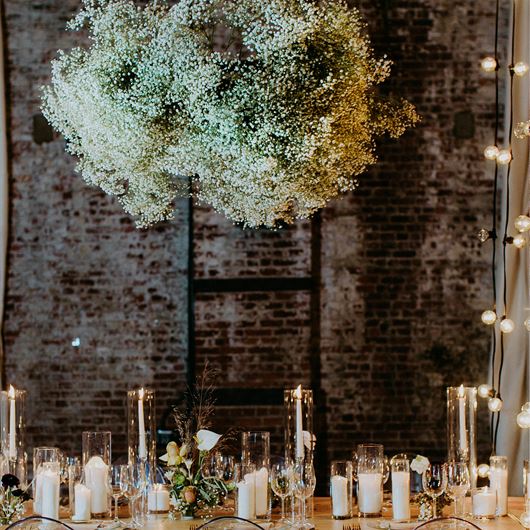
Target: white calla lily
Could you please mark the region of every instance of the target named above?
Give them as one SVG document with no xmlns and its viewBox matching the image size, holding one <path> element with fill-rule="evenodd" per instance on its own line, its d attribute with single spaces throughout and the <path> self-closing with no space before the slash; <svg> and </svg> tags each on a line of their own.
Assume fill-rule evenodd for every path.
<svg viewBox="0 0 530 530">
<path fill-rule="evenodd" d="M 197 432 L 196 437 L 198 443 L 198 447 L 199 451 L 209 451 L 213 449 L 218 442 L 221 437 L 221 435 L 211 431 L 202 429 Z"/>
</svg>

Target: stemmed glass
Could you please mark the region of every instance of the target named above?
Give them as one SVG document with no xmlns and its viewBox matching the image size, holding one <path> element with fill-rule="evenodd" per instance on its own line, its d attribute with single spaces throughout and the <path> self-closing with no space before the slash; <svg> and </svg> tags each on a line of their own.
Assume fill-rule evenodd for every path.
<svg viewBox="0 0 530 530">
<path fill-rule="evenodd" d="M 132 519 L 131 526 L 135 528 L 142 528 L 142 524 L 138 519 L 138 514 L 136 505 L 136 501 L 141 497 L 146 487 L 146 477 L 144 465 L 142 462 L 137 464 L 127 465 L 121 466 L 120 477 L 120 482 L 123 494 L 128 498 Z"/>
<path fill-rule="evenodd" d="M 283 523 L 286 521 L 285 512 L 285 498 L 291 494 L 293 489 L 292 476 L 292 467 L 284 459 L 280 459 L 273 463 L 271 469 L 271 487 L 273 491 L 281 499 L 281 518 L 279 522 Z"/>
<path fill-rule="evenodd" d="M 124 484 L 124 477 L 127 477 L 128 471 L 128 465 L 113 465 L 111 469 L 111 486 L 112 496 L 114 500 L 114 526 L 125 527 L 126 525 L 122 523 L 119 519 L 118 512 L 118 501 L 121 496 L 124 495 L 124 487 L 127 483 Z"/>
<path fill-rule="evenodd" d="M 227 486 L 232 487 L 233 490 L 235 486 L 235 457 L 231 455 L 223 455 L 218 452 L 215 456 L 215 476 L 219 479 L 223 481 Z M 228 499 L 228 494 L 227 497 L 223 503 L 224 507 L 222 509 L 226 511 L 231 511 L 227 501 Z"/>
<path fill-rule="evenodd" d="M 432 517 L 434 520 L 437 516 L 436 501 L 439 496 L 443 494 L 447 487 L 448 481 L 447 464 L 430 464 L 426 471 L 422 474 L 422 483 L 425 493 L 432 498 Z"/>
<path fill-rule="evenodd" d="M 303 461 L 296 464 L 293 471 L 293 490 L 295 497 L 301 501 L 302 508 L 300 528 L 312 529 L 314 527 L 306 520 L 306 502 L 314 493 L 316 482 L 315 472 L 314 470 L 313 463 L 308 461 Z"/>
<path fill-rule="evenodd" d="M 455 516 L 463 516 L 465 509 L 464 510 L 465 497 L 470 488 L 470 477 L 468 465 L 463 462 L 450 462 L 448 466 L 448 490 L 455 499 L 454 510 Z"/>
</svg>

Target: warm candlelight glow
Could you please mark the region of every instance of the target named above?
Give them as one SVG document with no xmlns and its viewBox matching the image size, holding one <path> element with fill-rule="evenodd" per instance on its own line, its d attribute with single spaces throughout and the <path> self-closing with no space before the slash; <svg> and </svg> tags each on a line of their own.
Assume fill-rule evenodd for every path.
<svg viewBox="0 0 530 530">
<path fill-rule="evenodd" d="M 142 400 L 143 400 L 145 393 L 145 392 L 144 388 L 142 388 L 138 391 L 139 399 Z"/>
<path fill-rule="evenodd" d="M 302 388 L 301 384 L 295 389 L 294 393 L 294 397 L 297 399 L 301 399 L 302 397 Z"/>
<path fill-rule="evenodd" d="M 9 387 L 8 395 L 9 399 L 15 399 L 15 389 L 11 384 Z"/>
<path fill-rule="evenodd" d="M 458 390 L 458 397 L 460 398 L 464 398 L 465 396 L 465 391 L 463 383 L 462 385 L 461 384 Z"/>
</svg>

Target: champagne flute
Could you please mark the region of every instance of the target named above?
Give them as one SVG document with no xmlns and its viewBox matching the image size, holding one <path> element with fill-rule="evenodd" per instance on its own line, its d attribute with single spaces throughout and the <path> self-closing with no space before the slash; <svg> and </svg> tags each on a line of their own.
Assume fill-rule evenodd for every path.
<svg viewBox="0 0 530 530">
<path fill-rule="evenodd" d="M 128 467 L 125 465 L 113 465 L 111 468 L 111 486 L 112 496 L 114 500 L 114 524 L 121 527 L 126 526 L 119 521 L 118 508 L 118 501 L 120 497 L 124 494 L 123 490 L 122 475 L 126 471 L 122 469 Z"/>
<path fill-rule="evenodd" d="M 274 462 L 271 468 L 271 487 L 273 491 L 281 499 L 281 518 L 279 522 L 283 523 L 286 522 L 285 511 L 285 498 L 291 494 L 293 489 L 292 478 L 292 467 L 282 459 L 278 459 L 278 461 Z"/>
<path fill-rule="evenodd" d="M 303 461 L 297 463 L 294 468 L 293 479 L 293 490 L 295 497 L 301 501 L 302 509 L 300 528 L 312 529 L 314 527 L 306 520 L 306 501 L 313 495 L 316 484 L 316 480 L 314 468 L 312 462 Z"/>
<path fill-rule="evenodd" d="M 454 511 L 455 516 L 464 516 L 464 509 L 465 497 L 470 488 L 470 477 L 468 465 L 463 462 L 450 462 L 448 466 L 448 491 L 451 493 L 455 500 Z"/>
<path fill-rule="evenodd" d="M 135 528 L 142 528 L 142 524 L 138 520 L 138 516 L 136 502 L 143 492 L 146 486 L 144 463 L 138 463 L 124 466 L 123 465 L 120 474 L 120 482 L 123 494 L 128 497 L 132 521 L 131 526 Z"/>
<path fill-rule="evenodd" d="M 447 469 L 447 464 L 430 464 L 426 471 L 422 474 L 422 482 L 424 491 L 432 498 L 432 517 L 433 519 L 437 518 L 437 513 L 436 502 L 438 497 L 443 494 L 447 487 L 448 480 Z"/>
</svg>

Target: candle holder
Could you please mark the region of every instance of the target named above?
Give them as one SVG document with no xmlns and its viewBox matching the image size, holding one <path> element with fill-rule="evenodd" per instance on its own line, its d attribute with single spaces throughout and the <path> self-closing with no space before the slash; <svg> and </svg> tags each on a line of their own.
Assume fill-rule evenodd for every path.
<svg viewBox="0 0 530 530">
<path fill-rule="evenodd" d="M 0 435 L 1 451 L 4 461 L 4 466 L 5 472 L 10 473 L 18 477 L 22 484 L 26 484 L 27 476 L 27 455 L 25 449 L 25 403 L 27 394 L 25 390 L 18 389 L 10 385 L 8 390 L 0 392 Z"/>
<path fill-rule="evenodd" d="M 410 463 L 408 457 L 403 455 L 397 455 L 392 458 L 390 463 L 392 488 L 392 501 L 393 519 L 396 521 L 406 521 L 410 520 Z"/>
<path fill-rule="evenodd" d="M 482 488 L 475 488 L 471 490 L 472 506 L 472 514 L 475 519 L 484 520 L 496 518 L 497 500 L 496 491 L 488 487 L 484 487 Z"/>
<path fill-rule="evenodd" d="M 241 463 L 235 465 L 234 469 L 235 491 L 235 515 L 243 519 L 252 520 L 256 519 L 256 465 Z"/>
<path fill-rule="evenodd" d="M 170 505 L 170 489 L 168 485 L 163 483 L 157 483 L 151 485 L 147 493 L 148 501 L 147 500 L 148 513 L 154 515 L 169 513 Z"/>
<path fill-rule="evenodd" d="M 141 462 L 146 463 L 148 472 L 156 469 L 156 421 L 155 394 L 154 390 L 143 388 L 132 390 L 127 393 L 128 411 L 128 462 L 132 465 Z"/>
<path fill-rule="evenodd" d="M 497 497 L 497 506 L 496 515 L 500 516 L 504 516 L 508 514 L 508 460 L 506 456 L 490 456 L 490 470 L 489 472 L 490 488 L 496 491 Z"/>
<path fill-rule="evenodd" d="M 284 391 L 285 427 L 285 457 L 287 461 L 294 462 L 301 460 L 308 459 L 312 460 L 315 446 L 315 439 L 313 429 L 313 390 L 303 389 L 300 386 L 295 389 Z"/>
<path fill-rule="evenodd" d="M 464 462 L 468 465 L 470 478 L 471 488 L 476 488 L 478 475 L 477 470 L 476 414 L 477 410 L 477 391 L 475 387 L 464 387 L 463 385 L 459 387 L 447 387 L 447 429 L 448 461 L 460 462 Z"/>
<path fill-rule="evenodd" d="M 76 485 L 84 481 L 83 470 L 80 460 L 76 457 L 68 457 L 66 460 L 66 468 L 68 479 L 68 492 L 69 506 L 70 516 L 73 517 L 75 513 L 75 489 Z"/>
<path fill-rule="evenodd" d="M 353 510 L 352 508 L 353 490 L 353 465 L 351 461 L 333 461 L 331 465 L 330 492 L 332 507 L 332 518 L 338 520 L 351 519 Z"/>
<path fill-rule="evenodd" d="M 242 435 L 242 464 L 245 466 L 254 466 L 255 502 L 256 519 L 269 520 L 271 516 L 271 494 L 269 485 L 270 465 L 270 432 L 244 432 Z"/>
<path fill-rule="evenodd" d="M 83 432 L 82 437 L 82 457 L 83 469 L 85 480 L 85 486 L 91 491 L 91 513 L 93 517 L 98 518 L 107 516 L 110 512 L 110 502 L 111 492 L 109 487 L 110 483 L 111 447 L 111 431 L 102 431 L 100 432 Z"/>
<path fill-rule="evenodd" d="M 59 514 L 61 465 L 62 453 L 57 447 L 36 447 L 33 453 L 33 496 L 34 500 L 33 507 L 35 514 L 55 519 L 58 519 Z"/>
</svg>

